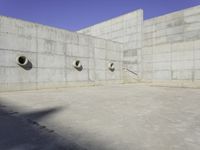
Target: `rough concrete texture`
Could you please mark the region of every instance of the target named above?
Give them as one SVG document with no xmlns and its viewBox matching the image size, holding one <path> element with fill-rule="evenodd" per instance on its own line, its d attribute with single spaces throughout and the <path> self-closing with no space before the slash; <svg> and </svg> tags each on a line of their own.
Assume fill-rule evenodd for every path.
<svg viewBox="0 0 200 150">
<path fill-rule="evenodd" d="M 141 68 L 141 59 L 142 37 L 143 16 L 143 11 L 142 9 L 126 14 L 98 24 L 78 31 L 78 33 L 82 33 L 98 37 L 119 42 L 124 43 L 123 54 L 123 67 L 126 71 L 130 70 L 136 73 L 140 76 Z M 135 81 L 134 77 L 132 78 L 133 75 L 128 73 L 128 75 L 126 72 L 124 78 L 126 82 L 127 80 L 126 76 L 129 75 L 133 81 Z M 128 80 L 129 83 L 132 80 Z"/>
<path fill-rule="evenodd" d="M 125 40 L 130 33 L 129 39 L 131 44 L 134 44 L 133 40 L 134 39 L 138 39 L 135 43 L 136 45 L 140 45 L 138 49 L 142 48 L 142 51 L 132 52 L 134 51 L 126 51 L 127 41 L 122 40 L 119 42 L 125 43 L 123 59 L 124 63 L 123 64 L 127 62 L 125 57 L 129 57 L 132 62 L 136 59 L 136 65 L 137 69 L 134 69 L 135 66 L 132 64 L 129 66 L 123 66 L 132 71 L 138 73 L 137 78 L 141 79 L 144 82 L 153 82 L 159 85 L 163 84 L 168 86 L 175 85 L 177 86 L 200 87 L 199 80 L 200 76 L 199 69 L 200 63 L 199 59 L 200 41 L 200 5 L 195 7 L 173 13 L 158 17 L 148 20 L 143 20 L 143 14 L 141 10 L 136 11 L 120 17 L 93 26 L 79 31 L 79 32 L 99 37 L 110 39 L 116 41 L 120 40 L 108 35 L 112 35 L 112 30 L 107 30 L 110 32 L 106 32 L 107 28 L 117 28 L 120 24 L 110 22 L 118 22 L 120 19 L 123 20 L 124 26 L 120 28 L 120 30 Z M 131 25 L 131 28 L 126 27 L 127 24 Z M 126 80 L 127 74 L 125 74 L 124 80 Z M 134 20 L 132 16 L 137 16 Z M 127 23 L 125 18 L 129 18 Z M 136 56 L 131 58 L 132 54 Z M 136 32 L 131 32 L 134 30 Z M 138 36 L 138 35 L 142 37 L 140 38 Z M 132 76 L 131 78 L 136 78 Z"/>
<path fill-rule="evenodd" d="M 18 20 L 5 17 L 0 17 L 0 85 L 1 83 L 0 91 L 11 90 L 15 90 L 36 89 L 54 87 L 64 87 L 70 85 L 75 85 L 75 83 L 80 86 L 82 84 L 95 84 L 111 82 L 114 83 L 120 83 L 122 80 L 122 44 L 98 38 L 88 36 L 54 28 Z M 25 56 L 29 59 L 31 68 L 25 69 L 16 64 L 16 57 L 21 55 Z M 75 69 L 72 64 L 76 60 L 80 60 L 82 66 L 82 70 Z M 110 71 L 107 66 L 109 62 L 113 62 L 115 66 L 115 71 Z"/>
<path fill-rule="evenodd" d="M 200 24 L 199 20 L 200 14 L 200 6 L 191 8 L 162 16 L 148 20 L 143 21 L 143 10 L 138 10 L 76 32 L 72 32 L 32 23 L 6 17 L 0 16 L 0 91 L 23 90 L 31 89 L 52 88 L 72 86 L 91 85 L 128 82 L 152 82 L 159 85 L 163 84 L 170 85 L 193 87 L 200 87 Z M 27 68 L 20 67 L 16 62 L 16 56 L 25 55 L 29 60 L 29 64 Z M 80 60 L 83 69 L 78 70 L 74 68 L 72 64 L 76 60 Z M 114 71 L 109 70 L 108 65 L 112 61 L 116 67 Z"/>
<path fill-rule="evenodd" d="M 146 86 L 137 84 L 135 85 L 123 85 L 107 86 L 67 88 L 68 89 L 34 91 L 1 93 L 0 98 L 0 103 L 15 111 L 19 112 L 19 115 L 24 114 L 28 114 L 26 117 L 51 130 L 63 137 L 74 144 L 89 150 L 174 150 L 199 150 L 200 144 L 200 100 L 199 102 L 200 92 L 198 89 L 181 88 L 156 87 Z"/>
<path fill-rule="evenodd" d="M 67 141 L 61 137 L 59 135 L 55 134 L 53 130 L 50 130 L 44 126 L 40 126 L 37 122 L 32 121 L 24 117 L 28 114 L 19 114 L 16 112 L 7 110 L 5 106 L 1 105 L 0 106 L 0 117 L 1 121 L 0 126 L 0 149 L 3 150 L 87 150 L 83 148 L 82 148 L 78 145 L 74 143 L 71 141 Z M 37 115 L 39 114 L 34 114 Z"/>
<path fill-rule="evenodd" d="M 194 84 L 198 82 L 200 77 L 199 74 L 199 69 L 200 65 L 199 61 L 200 43 L 200 20 L 199 22 L 200 14 L 200 7 L 199 6 L 192 8 L 170 14 L 144 21 L 144 29 L 143 44 L 144 46 L 142 52 L 143 67 L 142 80 L 160 80 L 180 82 L 180 81 L 188 83 L 190 82 Z"/>
</svg>

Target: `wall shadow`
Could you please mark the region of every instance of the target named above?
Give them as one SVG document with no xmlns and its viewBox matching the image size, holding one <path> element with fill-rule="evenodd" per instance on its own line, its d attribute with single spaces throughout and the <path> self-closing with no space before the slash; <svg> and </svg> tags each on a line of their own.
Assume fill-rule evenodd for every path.
<svg viewBox="0 0 200 150">
<path fill-rule="evenodd" d="M 23 69 L 27 70 L 27 71 L 32 69 L 33 67 L 32 63 L 28 60 L 28 63 L 24 66 L 20 65 Z"/>
<path fill-rule="evenodd" d="M 75 69 L 80 72 L 83 70 L 83 66 L 82 65 L 78 68 Z"/>
<path fill-rule="evenodd" d="M 30 118 L 30 119 L 38 121 L 51 115 L 52 114 L 56 113 L 62 110 L 64 108 L 60 107 L 56 107 L 54 108 L 44 109 L 42 110 L 34 111 L 27 113 L 26 113 L 19 115 L 25 118 Z"/>
<path fill-rule="evenodd" d="M 109 68 L 110 71 L 113 72 L 115 71 L 115 68 Z"/>
<path fill-rule="evenodd" d="M 3 150 L 86 150 L 86 149 L 77 144 L 70 139 L 65 139 L 57 134 L 52 130 L 47 129 L 45 126 L 41 126 L 36 122 L 31 119 L 34 119 L 36 120 L 44 118 L 60 110 L 62 108 L 54 108 L 41 111 L 31 112 L 33 113 L 23 114 L 21 115 L 14 111 L 8 111 L 5 106 L 0 103 L 0 149 Z"/>
</svg>

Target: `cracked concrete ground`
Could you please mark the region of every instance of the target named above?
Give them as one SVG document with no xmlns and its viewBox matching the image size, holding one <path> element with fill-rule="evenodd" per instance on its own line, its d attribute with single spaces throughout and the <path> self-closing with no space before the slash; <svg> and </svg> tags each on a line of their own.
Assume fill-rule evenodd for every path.
<svg viewBox="0 0 200 150">
<path fill-rule="evenodd" d="M 14 92 L 0 93 L 0 103 L 6 106 L 11 110 L 18 112 L 22 116 L 28 119 L 36 121 L 40 125 L 52 130 L 57 134 L 67 140 L 77 144 L 86 149 L 91 150 L 199 150 L 200 146 L 200 90 L 198 89 L 159 87 L 153 87 L 145 85 L 135 84 L 133 85 L 116 85 L 110 86 L 88 87 L 68 88 L 64 89 L 46 90 L 34 91 Z"/>
</svg>

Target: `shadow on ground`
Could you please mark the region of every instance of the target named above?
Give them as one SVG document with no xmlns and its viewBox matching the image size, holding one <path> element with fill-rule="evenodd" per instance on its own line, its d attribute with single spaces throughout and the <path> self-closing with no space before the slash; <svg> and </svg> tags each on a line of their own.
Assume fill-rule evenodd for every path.
<svg viewBox="0 0 200 150">
<path fill-rule="evenodd" d="M 62 108 L 55 108 L 34 112 L 33 112 L 26 114 L 21 114 L 21 115 L 16 112 L 12 111 L 9 111 L 4 105 L 0 104 L 0 150 L 86 150 L 69 139 L 69 140 L 65 139 L 58 135 L 52 130 L 47 129 L 44 125 L 43 127 L 33 120 L 37 120 L 42 119 L 60 110 Z"/>
</svg>

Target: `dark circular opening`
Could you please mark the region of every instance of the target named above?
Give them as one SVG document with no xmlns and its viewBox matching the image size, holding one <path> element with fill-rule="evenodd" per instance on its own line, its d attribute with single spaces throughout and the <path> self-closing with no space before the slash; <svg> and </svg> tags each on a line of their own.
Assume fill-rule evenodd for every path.
<svg viewBox="0 0 200 150">
<path fill-rule="evenodd" d="M 18 59 L 18 61 L 20 64 L 24 64 L 26 62 L 26 58 L 24 56 L 20 56 Z"/>
<path fill-rule="evenodd" d="M 80 62 L 78 59 L 75 63 L 76 66 L 79 66 Z"/>
<path fill-rule="evenodd" d="M 109 63 L 108 65 L 108 69 L 113 72 L 115 69 L 114 63 Z"/>
</svg>

